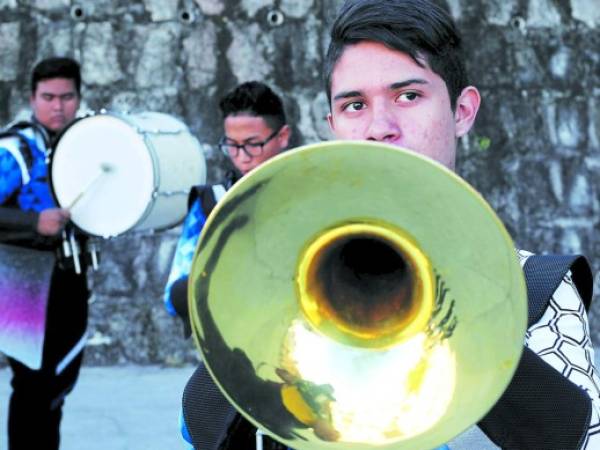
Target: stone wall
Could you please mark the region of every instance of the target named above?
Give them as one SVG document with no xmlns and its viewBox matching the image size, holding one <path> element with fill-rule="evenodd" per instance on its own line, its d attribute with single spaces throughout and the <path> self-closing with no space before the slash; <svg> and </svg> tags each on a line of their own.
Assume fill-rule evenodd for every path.
<svg viewBox="0 0 600 450">
<path fill-rule="evenodd" d="M 4 123 L 16 115 L 27 114 L 29 70 L 38 59 L 53 55 L 69 55 L 81 60 L 84 80 L 82 113 L 104 109 L 119 111 L 161 111 L 182 118 L 203 144 L 209 168 L 209 181 L 219 180 L 228 164 L 213 147 L 222 133 L 217 107 L 218 97 L 239 82 L 257 78 L 271 84 L 283 96 L 295 133 L 294 145 L 331 138 L 325 120 L 327 105 L 320 77 L 324 49 L 328 42 L 328 27 L 341 0 L 0 0 L 0 123 Z M 497 210 L 519 246 L 537 252 L 583 252 L 589 256 L 595 268 L 600 267 L 599 205 L 600 143 L 600 11 L 595 0 L 448 0 L 447 5 L 463 30 L 472 82 L 481 88 L 484 100 L 476 127 L 460 146 L 459 172 L 480 190 Z M 101 269 L 90 276 L 93 289 L 90 322 L 90 339 L 86 360 L 88 364 L 143 363 L 181 364 L 197 359 L 193 344 L 181 338 L 181 325 L 164 312 L 161 296 L 179 231 L 177 227 L 161 233 L 128 235 L 104 242 Z M 594 306 L 591 323 L 596 343 L 600 343 L 600 306 Z M 596 275 L 596 288 L 600 293 L 600 276 Z"/>
</svg>

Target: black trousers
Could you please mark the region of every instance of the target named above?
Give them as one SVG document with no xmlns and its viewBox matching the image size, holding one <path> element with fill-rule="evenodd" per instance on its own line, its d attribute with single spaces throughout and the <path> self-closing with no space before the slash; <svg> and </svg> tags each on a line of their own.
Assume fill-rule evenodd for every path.
<svg viewBox="0 0 600 450">
<path fill-rule="evenodd" d="M 79 351 L 73 359 L 65 365 L 65 358 L 71 350 L 82 338 L 87 326 L 88 302 L 89 294 L 85 274 L 77 275 L 71 270 L 63 270 L 56 266 L 52 274 L 47 313 L 47 322 L 43 352 L 42 367 L 38 370 L 33 370 L 11 358 L 8 359 L 13 372 L 13 377 L 11 383 L 13 391 L 10 399 L 8 423 L 9 450 L 55 450 L 59 449 L 60 435 L 59 430 L 65 396 L 73 389 L 77 379 L 84 351 Z M 62 370 L 57 374 L 57 367 Z"/>
</svg>

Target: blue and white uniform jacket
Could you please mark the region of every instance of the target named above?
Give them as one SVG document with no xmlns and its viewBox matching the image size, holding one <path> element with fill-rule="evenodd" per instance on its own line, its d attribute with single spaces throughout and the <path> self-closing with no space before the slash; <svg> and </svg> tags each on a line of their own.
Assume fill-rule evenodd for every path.
<svg viewBox="0 0 600 450">
<path fill-rule="evenodd" d="M 6 219 L 9 212 L 5 209 L 2 213 L 3 217 L 0 221 L 0 225 L 11 226 L 20 225 L 25 227 L 30 226 L 34 227 L 37 222 L 37 214 L 45 209 L 56 207 L 50 188 L 48 180 L 47 151 L 47 137 L 42 135 L 41 131 L 32 127 L 23 129 L 18 131 L 19 135 L 26 139 L 31 155 L 31 167 L 28 166 L 24 156 L 20 150 L 21 140 L 16 137 L 7 137 L 0 139 L 0 205 L 5 206 L 10 202 L 12 207 L 16 206 L 21 211 L 35 214 L 22 215 L 15 221 Z"/>
</svg>

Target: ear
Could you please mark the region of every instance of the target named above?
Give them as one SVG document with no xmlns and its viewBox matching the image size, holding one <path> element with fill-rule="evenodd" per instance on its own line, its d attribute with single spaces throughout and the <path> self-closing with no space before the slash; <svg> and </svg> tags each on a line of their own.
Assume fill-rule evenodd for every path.
<svg viewBox="0 0 600 450">
<path fill-rule="evenodd" d="M 281 129 L 278 135 L 278 140 L 280 144 L 280 148 L 282 149 L 286 149 L 288 147 L 289 141 L 291 134 L 291 130 L 289 126 L 290 125 L 284 125 Z"/>
<path fill-rule="evenodd" d="M 333 117 L 330 111 L 327 115 L 327 121 L 329 125 L 331 132 L 335 134 L 335 131 Z"/>
<path fill-rule="evenodd" d="M 470 131 L 473 125 L 481 102 L 480 92 L 473 86 L 469 86 L 464 88 L 456 101 L 456 106 L 454 115 L 455 121 L 455 134 L 457 138 L 461 137 Z"/>
</svg>

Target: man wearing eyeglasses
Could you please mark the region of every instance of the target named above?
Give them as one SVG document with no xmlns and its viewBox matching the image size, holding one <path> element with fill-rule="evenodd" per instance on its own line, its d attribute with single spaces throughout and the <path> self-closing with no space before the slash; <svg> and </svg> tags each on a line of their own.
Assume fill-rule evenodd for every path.
<svg viewBox="0 0 600 450">
<path fill-rule="evenodd" d="M 238 171 L 243 175 L 287 148 L 290 135 L 290 128 L 286 122 L 286 118 L 281 100 L 269 87 L 262 83 L 253 81 L 245 83 L 239 86 L 221 100 L 220 106 L 224 119 L 224 128 L 225 134 L 219 144 L 220 149 L 229 157 Z"/>
<path fill-rule="evenodd" d="M 240 178 L 287 148 L 291 132 L 286 117 L 281 99 L 265 83 L 250 81 L 238 86 L 222 98 L 219 104 L 223 119 L 224 135 L 219 142 L 219 148 L 231 161 L 236 170 L 228 172 L 222 184 L 197 186 L 192 189 L 189 202 L 189 211 L 184 223 L 182 233 L 177 245 L 171 271 L 165 289 L 164 301 L 167 311 L 173 316 L 181 317 L 184 324 L 184 335 L 188 338 L 191 334 L 187 308 L 187 282 L 196 246 L 202 229 L 208 216 L 223 194 Z M 219 406 L 226 403 L 212 382 L 205 387 L 211 392 L 206 392 L 202 400 L 212 416 L 209 420 L 218 423 L 223 421 L 230 422 L 235 418 L 235 412 L 219 410 Z M 181 427 L 182 435 L 188 442 L 196 447 L 205 447 L 208 439 L 222 440 L 225 436 L 198 436 L 190 435 L 185 422 L 186 418 L 182 414 Z M 196 382 L 198 375 L 209 376 L 201 363 L 190 382 Z M 211 399 L 215 400 L 214 408 L 210 407 Z M 279 444 L 272 442 L 274 450 Z"/>
<path fill-rule="evenodd" d="M 281 100 L 266 83 L 251 81 L 239 85 L 223 97 L 219 104 L 223 119 L 224 135 L 219 142 L 218 147 L 231 161 L 236 170 L 228 171 L 222 184 L 197 186 L 192 189 L 189 201 L 189 212 L 184 222 L 182 234 L 177 245 L 171 271 L 165 289 L 164 302 L 167 310 L 173 317 L 178 315 L 184 320 L 184 332 L 187 337 L 190 333 L 187 312 L 187 278 L 189 274 L 194 251 L 206 219 L 222 195 L 241 177 L 287 148 L 291 132 Z"/>
</svg>

